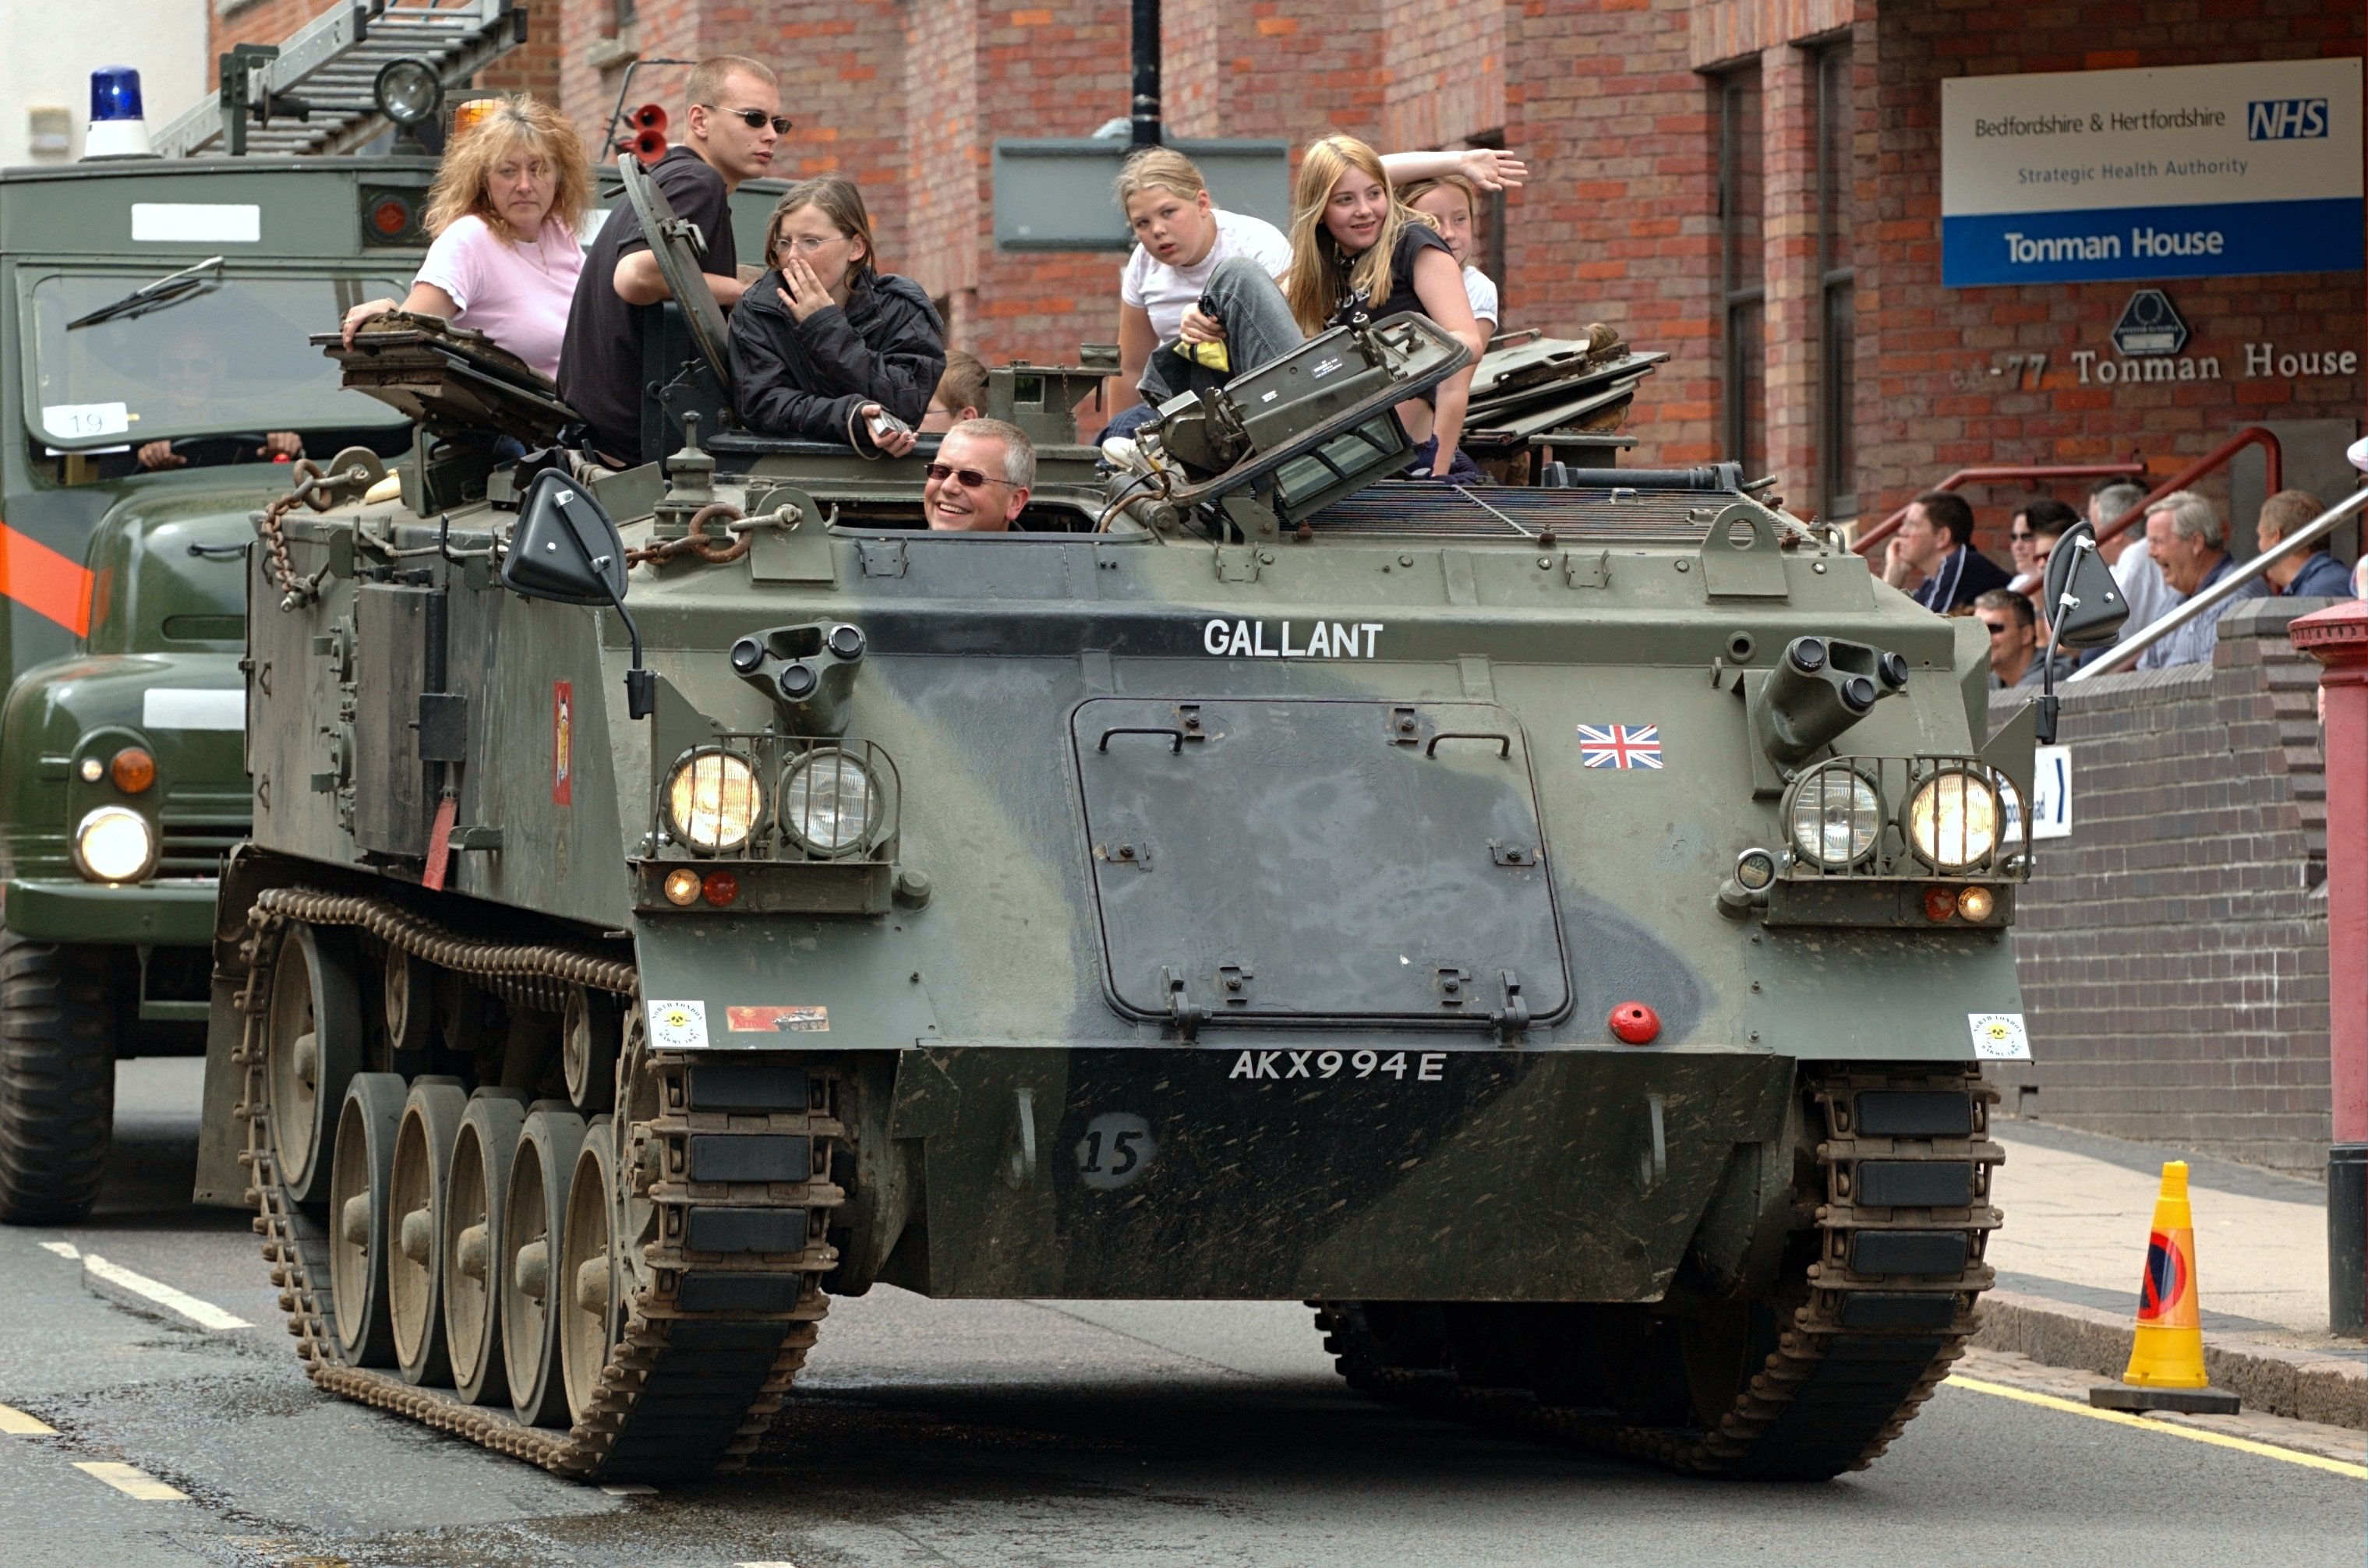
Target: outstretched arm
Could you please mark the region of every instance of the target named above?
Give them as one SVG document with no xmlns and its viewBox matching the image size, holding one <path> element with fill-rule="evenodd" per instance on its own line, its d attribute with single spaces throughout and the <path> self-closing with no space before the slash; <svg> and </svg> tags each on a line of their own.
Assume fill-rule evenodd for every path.
<svg viewBox="0 0 2368 1568">
<path fill-rule="evenodd" d="M 1482 190 L 1495 190 L 1520 187 L 1529 174 L 1524 163 L 1507 151 L 1483 149 L 1409 152 L 1385 154 L 1381 157 L 1384 172 L 1393 186 L 1401 187 L 1419 180 L 1458 174 Z"/>
</svg>

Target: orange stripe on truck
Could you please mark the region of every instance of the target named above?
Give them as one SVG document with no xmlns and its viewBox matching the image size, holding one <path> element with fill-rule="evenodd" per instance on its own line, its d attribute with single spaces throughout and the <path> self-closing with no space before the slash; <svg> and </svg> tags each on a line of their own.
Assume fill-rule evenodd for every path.
<svg viewBox="0 0 2368 1568">
<path fill-rule="evenodd" d="M 26 534 L 0 524 L 0 593 L 82 637 L 87 634 L 93 576 L 82 564 L 52 550 Z"/>
</svg>

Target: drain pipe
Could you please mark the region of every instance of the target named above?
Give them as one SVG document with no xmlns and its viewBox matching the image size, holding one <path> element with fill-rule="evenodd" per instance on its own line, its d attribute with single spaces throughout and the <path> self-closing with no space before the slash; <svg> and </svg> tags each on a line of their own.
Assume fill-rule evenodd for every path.
<svg viewBox="0 0 2368 1568">
<path fill-rule="evenodd" d="M 1162 141 L 1161 105 L 1161 11 L 1159 0 L 1132 0 L 1132 64 L 1131 143 L 1137 148 L 1160 145 Z"/>
</svg>

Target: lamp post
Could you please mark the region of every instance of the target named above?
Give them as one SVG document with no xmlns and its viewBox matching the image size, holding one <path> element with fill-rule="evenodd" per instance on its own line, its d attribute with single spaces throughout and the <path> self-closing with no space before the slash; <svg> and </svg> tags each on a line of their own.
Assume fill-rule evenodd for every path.
<svg viewBox="0 0 2368 1568">
<path fill-rule="evenodd" d="M 2368 603 L 2351 600 L 2297 618 L 2288 628 L 2293 645 L 2322 665 L 2328 851 L 2328 1006 L 2332 1137 L 2328 1176 L 2328 1210 L 2330 1328 L 2349 1334 L 2368 1329 Z"/>
</svg>

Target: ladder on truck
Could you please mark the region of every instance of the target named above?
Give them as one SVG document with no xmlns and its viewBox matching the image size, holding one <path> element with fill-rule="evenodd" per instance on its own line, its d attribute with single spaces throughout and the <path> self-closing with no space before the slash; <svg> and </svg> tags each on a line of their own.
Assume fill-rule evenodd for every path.
<svg viewBox="0 0 2368 1568">
<path fill-rule="evenodd" d="M 432 69 L 448 95 L 527 39 L 527 13 L 512 0 L 338 0 L 276 46 L 276 54 L 241 45 L 222 56 L 222 84 L 215 97 L 192 107 L 151 137 L 155 153 L 165 157 L 353 153 L 393 128 L 375 99 L 380 71 L 395 61 L 415 60 Z"/>
</svg>

